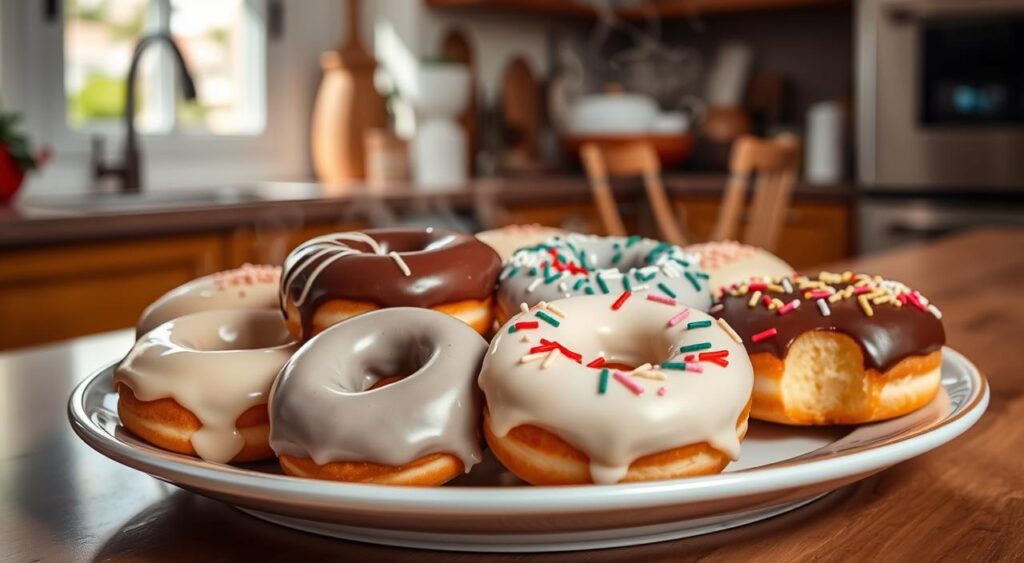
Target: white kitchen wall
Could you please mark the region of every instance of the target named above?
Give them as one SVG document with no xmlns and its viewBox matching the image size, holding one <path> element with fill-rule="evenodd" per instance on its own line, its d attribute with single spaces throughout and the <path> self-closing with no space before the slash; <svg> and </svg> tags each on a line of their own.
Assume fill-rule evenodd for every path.
<svg viewBox="0 0 1024 563">
<path fill-rule="evenodd" d="M 534 13 L 523 14 L 510 10 L 495 11 L 480 8 L 439 10 L 427 8 L 422 0 L 382 0 L 363 3 L 363 35 L 371 42 L 374 26 L 381 20 L 390 22 L 409 48 L 421 58 L 439 55 L 442 40 L 450 29 L 459 29 L 469 38 L 474 53 L 476 69 L 483 95 L 490 104 L 495 101 L 500 91 L 502 74 L 507 63 L 516 56 L 524 56 L 540 81 L 547 73 L 546 47 L 547 35 L 551 28 L 559 24 L 538 17 Z"/>
</svg>

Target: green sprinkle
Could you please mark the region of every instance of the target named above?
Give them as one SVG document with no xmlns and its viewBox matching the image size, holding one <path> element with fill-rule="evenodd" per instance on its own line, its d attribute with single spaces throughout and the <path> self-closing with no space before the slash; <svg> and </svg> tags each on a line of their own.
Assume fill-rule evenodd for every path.
<svg viewBox="0 0 1024 563">
<path fill-rule="evenodd" d="M 708 328 L 713 324 L 710 320 L 704 320 L 702 321 L 695 321 L 687 323 L 687 329 Z"/>
<path fill-rule="evenodd" d="M 560 321 L 549 315 L 545 311 L 538 310 L 536 312 L 536 316 L 551 325 L 557 328 L 560 324 Z M 707 346 L 710 347 L 710 342 Z"/>
<path fill-rule="evenodd" d="M 628 277 L 627 276 L 623 276 L 622 281 L 623 287 L 625 291 L 632 291 L 632 288 Z"/>
<path fill-rule="evenodd" d="M 648 274 L 641 280 L 644 281 L 650 281 L 655 278 L 657 274 L 653 272 Z"/>
<path fill-rule="evenodd" d="M 562 277 L 561 272 L 556 272 L 554 274 L 544 278 L 544 283 L 546 284 L 550 284 L 554 282 L 559 280 Z"/>
<path fill-rule="evenodd" d="M 695 272 L 697 273 L 695 275 L 699 278 L 706 280 L 707 280 L 711 277 L 706 273 L 702 272 Z"/>
<path fill-rule="evenodd" d="M 592 287 L 591 286 L 587 286 L 584 291 L 586 295 L 594 295 L 595 293 Z"/>
<path fill-rule="evenodd" d="M 606 368 L 601 370 L 599 383 L 598 390 L 599 394 L 605 394 L 607 390 L 609 375 L 609 370 Z"/>
<path fill-rule="evenodd" d="M 662 290 L 665 294 L 672 298 L 676 298 L 677 294 L 663 282 L 658 282 L 658 288 Z"/>
<path fill-rule="evenodd" d="M 582 266 L 587 269 L 592 269 L 590 265 L 587 263 L 587 259 L 586 254 L 583 250 L 579 250 L 579 258 Z"/>
<path fill-rule="evenodd" d="M 686 271 L 688 272 L 684 272 L 685 277 L 690 281 L 696 291 L 700 291 L 701 287 L 698 281 L 692 272 Z"/>
<path fill-rule="evenodd" d="M 532 267 L 529 271 L 529 275 L 534 277 L 537 276 L 538 272 L 538 270 L 536 267 Z"/>
<path fill-rule="evenodd" d="M 685 353 L 694 352 L 702 350 L 710 349 L 713 345 L 709 342 L 700 343 L 683 346 L 680 349 L 680 353 Z"/>
<path fill-rule="evenodd" d="M 623 255 L 621 252 L 618 252 L 612 256 L 612 264 L 616 264 L 617 263 L 622 259 Z"/>
<path fill-rule="evenodd" d="M 686 370 L 686 363 L 680 362 L 667 362 L 661 364 L 661 368 L 665 369 L 676 370 Z"/>
<path fill-rule="evenodd" d="M 677 263 L 685 267 L 690 267 L 691 263 L 688 261 L 677 258 L 673 258 L 672 260 Z"/>
<path fill-rule="evenodd" d="M 634 269 L 633 271 L 635 279 L 639 282 L 641 282 L 646 281 L 642 275 L 639 270 Z"/>
<path fill-rule="evenodd" d="M 517 329 L 515 325 L 513 324 L 514 325 L 510 325 L 508 329 L 508 333 L 511 334 L 517 332 Z"/>
<path fill-rule="evenodd" d="M 576 281 L 573 287 L 573 291 L 579 291 L 583 284 L 587 283 L 587 278 L 583 277 L 585 278 L 581 278 Z"/>
<path fill-rule="evenodd" d="M 629 237 L 628 236 L 626 243 L 626 248 L 628 248 L 632 246 L 638 242 L 642 240 L 643 237 L 637 235 L 633 235 Z"/>
<path fill-rule="evenodd" d="M 546 262 L 544 264 L 544 277 L 546 278 L 550 277 L 550 264 Z"/>
<path fill-rule="evenodd" d="M 603 294 L 607 294 L 609 293 L 609 289 L 606 283 L 602 277 L 598 276 L 597 275 L 596 279 L 599 286 L 602 291 Z"/>
<path fill-rule="evenodd" d="M 645 260 L 647 264 L 652 264 L 658 256 L 671 247 L 670 243 L 661 242 L 652 249 Z"/>
</svg>

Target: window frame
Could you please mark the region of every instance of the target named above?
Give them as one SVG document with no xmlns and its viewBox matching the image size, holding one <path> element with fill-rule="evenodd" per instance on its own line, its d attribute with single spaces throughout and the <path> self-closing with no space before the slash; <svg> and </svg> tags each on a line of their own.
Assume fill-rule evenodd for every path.
<svg viewBox="0 0 1024 563">
<path fill-rule="evenodd" d="M 223 134 L 182 130 L 176 126 L 166 133 L 138 133 L 144 158 L 145 188 L 191 187 L 229 182 L 236 177 L 248 181 L 258 169 L 263 179 L 310 179 L 311 167 L 305 143 L 295 143 L 297 135 L 306 142 L 309 121 L 298 123 L 299 116 L 287 103 L 294 93 L 288 68 L 289 58 L 303 47 L 303 39 L 296 33 L 289 34 L 286 25 L 278 36 L 271 37 L 265 31 L 263 45 L 263 128 L 259 133 Z M 18 0 L 0 0 L 0 82 L 3 106 L 21 110 L 26 128 L 33 133 L 34 142 L 50 146 L 58 158 L 44 172 L 45 183 L 56 184 L 55 191 L 78 192 L 93 186 L 89 164 L 92 138 L 99 136 L 105 140 L 107 163 L 118 163 L 125 130 L 119 125 L 110 131 L 75 130 L 68 125 L 64 77 L 63 15 L 48 19 L 43 2 L 22 2 Z M 265 25 L 271 0 L 246 0 L 256 12 L 255 25 Z M 215 160 L 219 173 L 211 175 L 200 167 Z M 160 171 L 159 182 L 152 183 L 149 169 Z M 165 177 L 168 170 L 173 171 L 175 178 Z"/>
</svg>

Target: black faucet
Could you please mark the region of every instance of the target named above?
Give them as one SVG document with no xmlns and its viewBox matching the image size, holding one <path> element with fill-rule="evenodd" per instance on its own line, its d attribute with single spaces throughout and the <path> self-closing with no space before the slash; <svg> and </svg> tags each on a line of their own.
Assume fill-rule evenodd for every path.
<svg viewBox="0 0 1024 563">
<path fill-rule="evenodd" d="M 124 149 L 122 161 L 119 165 L 108 165 L 104 163 L 104 147 L 102 138 L 96 136 L 92 141 L 92 158 L 93 180 L 99 180 L 108 176 L 118 178 L 120 182 L 120 192 L 125 193 L 140 193 L 142 184 L 142 174 L 138 140 L 135 127 L 135 79 L 141 54 L 152 44 L 163 42 L 171 49 L 180 72 L 183 98 L 190 101 L 196 100 L 196 91 L 193 79 L 182 55 L 172 37 L 166 33 L 155 33 L 141 37 L 134 50 L 127 77 L 124 119 L 125 127 Z"/>
</svg>

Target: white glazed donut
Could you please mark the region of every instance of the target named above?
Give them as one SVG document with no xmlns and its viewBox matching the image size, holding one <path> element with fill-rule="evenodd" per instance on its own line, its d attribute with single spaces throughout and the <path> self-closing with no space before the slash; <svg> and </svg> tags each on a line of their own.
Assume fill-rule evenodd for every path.
<svg viewBox="0 0 1024 563">
<path fill-rule="evenodd" d="M 637 236 L 625 237 L 601 237 L 574 233 L 564 236 L 556 236 L 541 244 L 519 250 L 505 264 L 500 275 L 496 301 L 498 322 L 503 322 L 518 310 L 520 302 L 532 306 L 538 303 L 580 295 L 617 294 L 625 290 L 646 289 L 664 294 L 686 306 L 706 312 L 712 305 L 712 297 L 707 274 L 697 268 L 697 256 L 688 254 L 677 246 Z"/>
<path fill-rule="evenodd" d="M 138 321 L 136 334 L 137 338 L 167 321 L 195 312 L 217 309 L 279 309 L 278 287 L 282 268 L 277 266 L 245 264 L 239 268 L 216 273 L 198 278 L 169 291 L 147 307 Z"/>
<path fill-rule="evenodd" d="M 215 462 L 248 461 L 273 457 L 268 441 L 269 423 L 266 407 L 271 386 L 279 371 L 297 347 L 278 311 L 224 309 L 198 312 L 174 319 L 146 333 L 135 345 L 115 371 L 113 383 L 119 394 L 118 412 L 125 427 L 138 436 L 162 448 Z"/>
<path fill-rule="evenodd" d="M 717 296 L 722 289 L 736 283 L 746 282 L 752 278 L 770 278 L 785 277 L 794 273 L 794 268 L 773 254 L 761 248 L 732 241 L 719 241 L 696 244 L 685 247 L 686 251 L 700 256 L 700 268 L 709 274 L 712 291 Z"/>
<path fill-rule="evenodd" d="M 496 251 L 503 261 L 509 259 L 519 248 L 540 244 L 555 236 L 567 234 L 564 230 L 552 227 L 548 227 L 536 224 L 528 224 L 526 225 L 511 225 L 496 229 L 480 232 L 474 235 L 480 240 Z"/>
<path fill-rule="evenodd" d="M 491 449 L 507 468 L 524 480 L 537 485 L 597 483 L 662 479 L 719 472 L 739 455 L 741 437 L 745 435 L 753 378 L 750 361 L 734 330 L 705 314 L 654 292 L 643 291 L 569 298 L 542 305 L 513 316 L 492 340 L 478 381 L 486 397 L 484 432 Z"/>
</svg>

